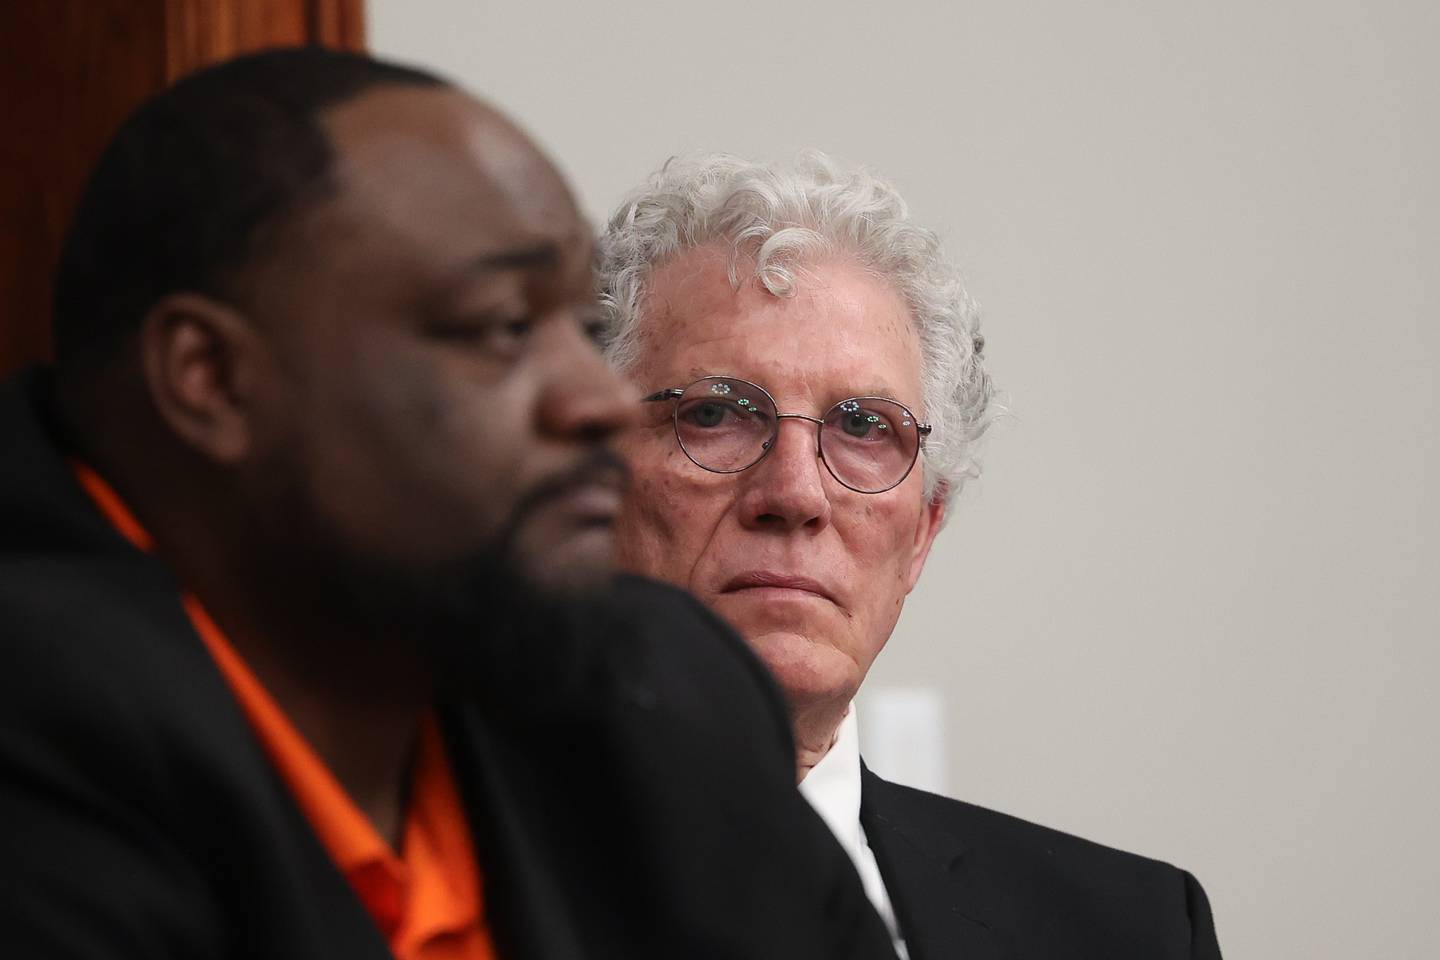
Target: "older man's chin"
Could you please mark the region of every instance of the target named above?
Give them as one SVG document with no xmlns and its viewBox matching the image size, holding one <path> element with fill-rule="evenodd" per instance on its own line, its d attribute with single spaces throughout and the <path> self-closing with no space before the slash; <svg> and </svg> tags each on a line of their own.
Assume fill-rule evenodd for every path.
<svg viewBox="0 0 1440 960">
<path fill-rule="evenodd" d="M 788 629 L 748 629 L 737 624 L 737 628 L 752 649 L 766 665 L 794 708 L 801 709 L 821 703 L 847 701 L 853 697 L 863 679 L 863 673 L 853 659 L 840 649 L 807 633 Z"/>
</svg>

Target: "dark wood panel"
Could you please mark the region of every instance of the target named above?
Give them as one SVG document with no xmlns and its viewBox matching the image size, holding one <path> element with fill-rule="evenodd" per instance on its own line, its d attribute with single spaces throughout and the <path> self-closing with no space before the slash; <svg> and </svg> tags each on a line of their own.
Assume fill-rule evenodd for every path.
<svg viewBox="0 0 1440 960">
<path fill-rule="evenodd" d="M 140 102 L 186 72 L 239 53 L 281 44 L 316 43 L 359 51 L 364 45 L 363 0 L 0 0 L 0 221 L 0 375 L 49 354 L 50 287 L 63 234 L 88 173 L 115 129 Z"/>
<path fill-rule="evenodd" d="M 85 177 L 114 129 L 135 106 L 164 83 L 163 1 L 157 0 L 8 0 L 0 5 L 0 32 L 5 48 L 0 57 L 0 85 L 6 103 L 0 149 L 0 331 L 0 374 L 29 360 L 48 355 L 50 286 L 63 234 Z"/>
<path fill-rule="evenodd" d="M 316 42 L 338 48 L 358 51 L 365 49 L 365 31 L 364 0 L 312 0 L 310 7 L 310 33 Z"/>
</svg>

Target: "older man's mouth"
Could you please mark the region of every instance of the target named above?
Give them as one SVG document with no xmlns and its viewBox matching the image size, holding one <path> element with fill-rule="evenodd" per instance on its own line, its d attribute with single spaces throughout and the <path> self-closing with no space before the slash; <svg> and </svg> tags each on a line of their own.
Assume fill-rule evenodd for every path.
<svg viewBox="0 0 1440 960">
<path fill-rule="evenodd" d="M 759 597 L 778 599 L 803 599 L 816 598 L 836 603 L 833 593 L 817 581 L 801 576 L 765 571 L 749 571 L 736 576 L 727 582 L 721 590 L 721 594 L 747 594 Z"/>
</svg>

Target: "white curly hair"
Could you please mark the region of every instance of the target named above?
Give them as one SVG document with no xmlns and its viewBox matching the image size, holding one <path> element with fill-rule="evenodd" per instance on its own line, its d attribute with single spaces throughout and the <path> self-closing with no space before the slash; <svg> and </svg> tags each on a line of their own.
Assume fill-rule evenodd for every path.
<svg viewBox="0 0 1440 960">
<path fill-rule="evenodd" d="M 603 317 L 602 343 L 612 366 L 624 373 L 634 368 L 644 347 L 641 331 L 650 271 L 691 249 L 719 244 L 730 247 L 729 281 L 738 290 L 742 265 L 772 296 L 793 296 L 800 266 L 832 254 L 848 255 L 894 288 L 907 304 L 918 332 L 924 414 L 933 426 L 923 456 L 926 496 L 949 500 L 967 479 L 979 474 L 974 448 L 991 421 L 992 384 L 983 362 L 978 310 L 955 267 L 944 256 L 937 234 L 910 221 L 906 202 L 889 182 L 862 168 L 848 166 L 812 149 L 785 163 L 761 164 L 725 154 L 673 158 L 619 206 L 600 237 L 597 269 Z"/>
</svg>

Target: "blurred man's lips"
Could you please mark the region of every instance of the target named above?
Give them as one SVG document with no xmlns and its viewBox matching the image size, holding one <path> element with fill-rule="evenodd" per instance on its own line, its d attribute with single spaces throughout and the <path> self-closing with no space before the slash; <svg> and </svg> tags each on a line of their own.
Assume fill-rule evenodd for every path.
<svg viewBox="0 0 1440 960">
<path fill-rule="evenodd" d="M 835 598 L 823 585 L 806 577 L 765 571 L 750 571 L 730 579 L 721 590 L 722 594 L 749 592 L 772 594 L 775 598 L 813 596 L 835 603 Z"/>
<path fill-rule="evenodd" d="M 622 501 L 622 491 L 619 484 L 603 483 L 592 483 L 578 486 L 554 498 L 550 505 L 587 524 L 609 524 L 614 522 L 620 510 Z"/>
</svg>

